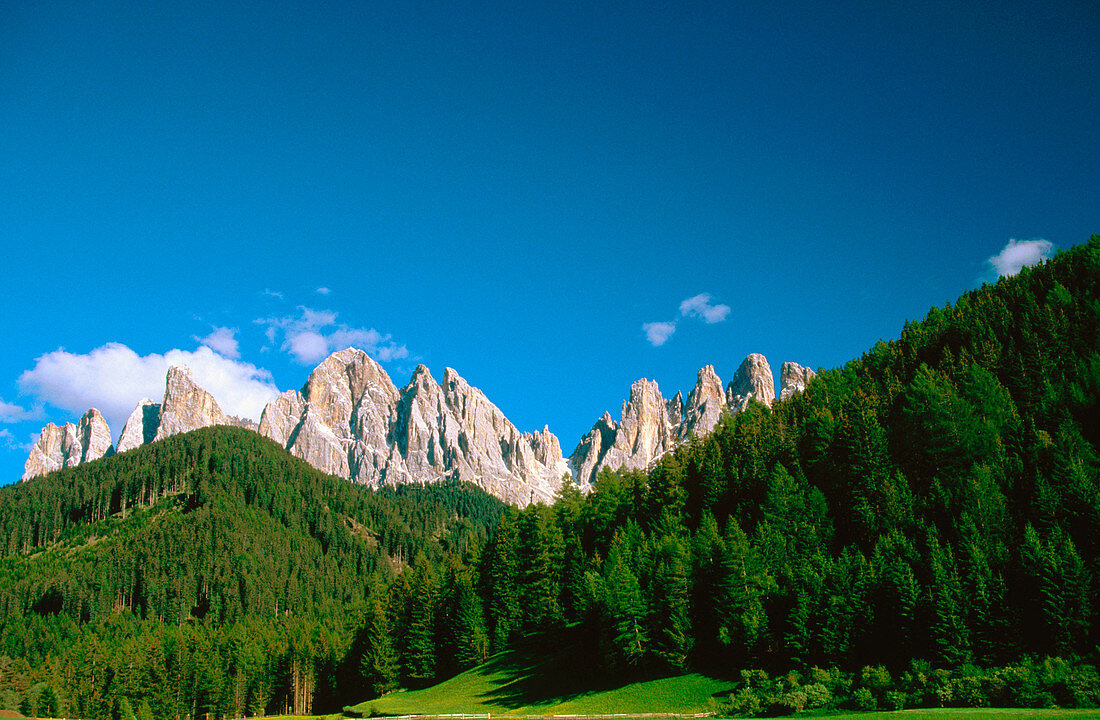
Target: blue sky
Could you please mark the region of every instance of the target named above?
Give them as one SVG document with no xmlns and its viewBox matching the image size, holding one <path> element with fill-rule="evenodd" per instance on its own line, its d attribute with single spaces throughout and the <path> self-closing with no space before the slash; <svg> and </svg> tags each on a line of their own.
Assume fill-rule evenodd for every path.
<svg viewBox="0 0 1100 720">
<path fill-rule="evenodd" d="M 1100 10 L 1095 3 L 761 3 L 745 9 L 737 3 L 219 3 L 9 3 L 0 8 L 0 309 L 0 483 L 18 479 L 31 437 L 47 421 L 76 420 L 88 404 L 131 408 L 167 361 L 191 361 L 223 404 L 247 412 L 273 391 L 301 387 L 319 355 L 347 341 L 370 349 L 401 386 L 421 361 L 439 378 L 449 365 L 481 389 L 523 430 L 551 426 L 567 453 L 604 410 L 617 411 L 633 379 L 656 378 L 666 396 L 691 389 L 698 367 L 712 363 L 725 381 L 750 351 L 818 367 L 836 366 L 997 272 L 988 260 L 1007 246 L 1026 261 L 1100 231 Z"/>
</svg>

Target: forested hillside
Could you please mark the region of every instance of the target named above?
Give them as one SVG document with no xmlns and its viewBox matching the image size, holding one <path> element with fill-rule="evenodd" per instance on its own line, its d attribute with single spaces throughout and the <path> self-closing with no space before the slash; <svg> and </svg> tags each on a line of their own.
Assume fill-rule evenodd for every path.
<svg viewBox="0 0 1100 720">
<path fill-rule="evenodd" d="M 484 642 L 497 651 L 524 634 L 545 633 L 548 641 L 569 637 L 582 644 L 576 666 L 617 679 L 694 669 L 735 678 L 742 669 L 817 671 L 820 678 L 865 677 L 865 693 L 894 693 L 891 676 L 930 679 L 933 667 L 962 672 L 977 691 L 917 689 L 906 702 L 1092 704 L 1100 701 L 1100 676 L 1086 662 L 1095 660 L 1100 582 L 1100 482 L 1097 449 L 1100 438 L 1100 237 L 1044 264 L 969 293 L 839 369 L 824 371 L 803 393 L 770 408 L 758 405 L 722 421 L 713 434 L 662 458 L 649 472 L 603 473 L 588 497 L 569 491 L 553 507 L 535 506 L 509 514 L 479 560 L 446 567 L 439 581 L 426 566 L 411 581 L 419 614 L 441 618 L 434 628 L 451 644 L 433 656 L 417 638 L 430 635 L 430 618 L 378 611 L 365 679 L 377 690 L 429 682 L 484 657 Z M 480 604 L 435 589 L 456 576 L 480 586 Z M 1050 656 L 1073 661 L 1042 680 L 1029 659 Z M 749 673 L 742 689 L 751 695 L 792 685 L 755 683 Z M 404 575 L 391 594 L 395 608 L 408 607 Z M 978 678 L 972 666 L 1001 667 L 1025 663 Z"/>
<path fill-rule="evenodd" d="M 208 712 L 237 715 L 333 706 L 342 680 L 341 663 L 369 598 L 418 556 L 439 564 L 446 553 L 481 545 L 498 522 L 504 505 L 478 489 L 456 485 L 407 486 L 375 492 L 317 471 L 251 431 L 220 427 L 197 431 L 0 490 L 0 700 L 7 706 L 56 717 L 61 712 L 86 717 L 120 717 L 122 701 L 134 712 L 174 718 Z"/>
</svg>

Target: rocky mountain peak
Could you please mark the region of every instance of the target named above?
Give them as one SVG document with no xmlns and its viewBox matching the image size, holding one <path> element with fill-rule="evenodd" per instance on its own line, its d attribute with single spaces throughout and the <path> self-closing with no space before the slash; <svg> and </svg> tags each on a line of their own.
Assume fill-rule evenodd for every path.
<svg viewBox="0 0 1100 720">
<path fill-rule="evenodd" d="M 117 451 L 123 452 L 153 441 L 156 435 L 159 424 L 160 405 L 147 398 L 142 398 L 126 421 L 119 439 Z"/>
<path fill-rule="evenodd" d="M 676 441 L 674 430 L 669 418 L 669 405 L 662 396 L 657 382 L 642 378 L 632 384 L 628 400 L 623 403 L 619 422 L 615 422 L 607 411 L 582 439 L 569 459 L 577 482 L 586 485 L 591 484 L 602 467 L 637 469 L 642 468 L 673 447 Z"/>
<path fill-rule="evenodd" d="M 379 364 L 360 350 L 349 348 L 327 357 L 311 375 L 302 393 L 284 393 L 265 408 L 259 431 L 321 470 L 373 486 L 411 481 L 430 482 L 448 478 L 468 480 L 509 502 L 523 505 L 533 500 L 552 500 L 567 470 L 557 439 L 547 428 L 535 433 L 520 433 L 487 398 L 451 368 L 446 368 L 441 386 L 424 364 L 416 367 L 408 383 L 399 390 Z"/>
<path fill-rule="evenodd" d="M 110 429 L 100 412 L 93 408 L 83 415 L 78 424 L 66 423 L 60 427 L 51 422 L 43 428 L 26 461 L 22 478 L 26 480 L 52 471 L 97 459 L 113 452 Z"/>
<path fill-rule="evenodd" d="M 169 367 L 166 377 L 166 386 L 164 398 L 161 404 L 159 424 L 154 440 L 159 440 L 175 434 L 213 425 L 230 423 L 213 396 L 197 385 L 189 368 L 180 364 Z"/>
<path fill-rule="evenodd" d="M 347 348 L 329 356 L 312 371 L 302 392 L 302 398 L 308 405 L 309 411 L 316 420 L 333 430 L 339 437 L 350 438 L 352 431 L 352 416 L 362 404 L 393 406 L 396 402 L 399 392 L 384 369 L 364 352 L 355 348 Z M 293 405 L 292 398 L 288 397 L 284 404 Z M 364 417 L 357 420 L 361 423 L 367 421 Z"/>
<path fill-rule="evenodd" d="M 631 385 L 629 399 L 622 404 L 622 419 L 617 423 L 606 412 L 581 439 L 569 459 L 577 482 L 587 486 L 595 480 L 601 469 L 644 468 L 680 443 L 711 433 L 724 412 L 740 412 L 754 399 L 771 406 L 775 399 L 775 385 L 770 367 L 764 355 L 754 353 L 745 358 L 725 390 L 713 366 L 705 366 L 698 371 L 696 383 L 685 402 L 680 393 L 662 404 L 656 383 L 643 378 Z M 784 397 L 802 390 L 813 372 L 794 363 L 785 363 L 783 367 Z"/>
<path fill-rule="evenodd" d="M 726 400 L 732 409 L 739 412 L 745 409 L 750 401 L 754 399 L 766 405 L 771 405 L 775 399 L 775 385 L 770 366 L 766 358 L 757 352 L 747 356 L 737 370 L 726 391 Z"/>
<path fill-rule="evenodd" d="M 712 365 L 707 365 L 698 371 L 696 385 L 689 394 L 682 421 L 679 426 L 678 435 L 681 439 L 704 435 L 712 431 L 719 419 L 725 403 L 725 396 L 721 379 L 717 375 Z"/>
<path fill-rule="evenodd" d="M 679 426 L 683 420 L 685 409 L 685 405 L 682 392 L 678 391 L 674 397 L 666 401 L 666 406 L 670 424 L 673 426 Z"/>
<path fill-rule="evenodd" d="M 780 385 L 781 389 L 780 399 L 786 399 L 797 393 L 804 391 L 809 381 L 817 375 L 812 369 L 792 362 L 784 362 L 781 367 Z"/>
<path fill-rule="evenodd" d="M 112 451 L 112 438 L 110 428 L 101 413 L 97 409 L 93 408 L 87 411 L 80 421 L 77 430 L 77 435 L 81 448 L 81 462 L 87 462 L 105 456 Z"/>
</svg>

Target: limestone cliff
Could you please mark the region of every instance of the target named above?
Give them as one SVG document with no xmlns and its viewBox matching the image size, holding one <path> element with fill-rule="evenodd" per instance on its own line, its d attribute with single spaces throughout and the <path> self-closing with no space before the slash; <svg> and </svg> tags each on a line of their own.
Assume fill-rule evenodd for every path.
<svg viewBox="0 0 1100 720">
<path fill-rule="evenodd" d="M 60 427 L 51 422 L 44 427 L 32 449 L 26 462 L 22 479 L 26 480 L 52 471 L 97 459 L 113 452 L 109 427 L 100 412 L 93 407 L 80 420 L 78 425 L 67 423 Z"/>
<path fill-rule="evenodd" d="M 584 485 L 591 484 L 602 467 L 636 469 L 644 469 L 654 460 L 672 448 L 677 442 L 676 429 L 670 421 L 668 404 L 662 397 L 657 383 L 644 378 L 633 383 L 628 400 L 623 403 L 619 421 L 615 422 L 607 412 L 580 442 L 569 459 L 576 481 Z"/>
<path fill-rule="evenodd" d="M 786 399 L 797 393 L 804 391 L 810 380 L 816 377 L 816 373 L 811 369 L 792 362 L 784 362 L 781 367 L 780 384 L 781 390 L 779 399 Z"/>
<path fill-rule="evenodd" d="M 213 396 L 197 385 L 189 368 L 179 365 L 170 367 L 167 373 L 165 395 L 160 407 L 158 428 L 153 440 L 160 440 L 175 434 L 210 426 L 230 423 Z"/>
<path fill-rule="evenodd" d="M 682 421 L 677 434 L 680 439 L 705 435 L 712 431 L 717 423 L 725 406 L 725 397 L 721 380 L 711 365 L 707 365 L 698 372 L 696 385 L 689 394 Z"/>
<path fill-rule="evenodd" d="M 775 401 L 775 385 L 770 366 L 764 356 L 756 352 L 746 357 L 739 367 L 726 390 L 726 400 L 731 409 L 738 412 L 745 409 L 750 401 L 755 400 L 769 406 Z"/>
<path fill-rule="evenodd" d="M 521 433 L 481 391 L 469 385 L 454 369 L 446 368 L 441 386 L 424 365 L 418 366 L 407 385 L 399 390 L 379 364 L 361 351 L 351 348 L 333 354 L 316 368 L 302 391 L 284 393 L 265 408 L 258 430 L 319 469 L 373 486 L 411 482 L 432 482 L 449 478 L 468 480 L 508 502 L 523 505 L 534 500 L 551 501 L 568 471 L 557 439 L 547 428 L 535 433 Z"/>
<path fill-rule="evenodd" d="M 147 398 L 143 398 L 126 421 L 120 436 L 117 448 L 118 452 L 123 452 L 153 441 L 156 435 L 159 424 L 160 405 Z"/>
<path fill-rule="evenodd" d="M 621 419 L 617 422 L 606 412 L 581 439 L 569 458 L 574 477 L 583 487 L 592 484 L 602 469 L 645 468 L 677 445 L 712 432 L 724 412 L 739 413 L 754 399 L 769 406 L 776 400 L 774 378 L 765 356 L 753 353 L 744 359 L 725 391 L 713 366 L 706 366 L 698 371 L 696 384 L 684 402 L 680 393 L 670 400 L 663 400 L 655 382 L 641 379 L 631 387 L 629 400 L 623 404 Z M 782 377 L 784 398 L 802 391 L 814 372 L 793 363 L 784 363 Z"/>
</svg>

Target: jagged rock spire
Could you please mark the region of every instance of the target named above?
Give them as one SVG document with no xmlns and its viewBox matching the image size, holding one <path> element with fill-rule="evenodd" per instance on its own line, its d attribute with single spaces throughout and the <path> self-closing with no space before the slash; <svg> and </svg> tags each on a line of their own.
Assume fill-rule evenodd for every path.
<svg viewBox="0 0 1100 720">
<path fill-rule="evenodd" d="M 66 467 L 70 467 L 105 456 L 113 452 L 110 430 L 104 418 L 97 409 L 92 408 L 86 412 L 77 425 L 67 423 L 60 427 L 51 422 L 43 428 L 25 463 L 24 480 Z"/>
</svg>

